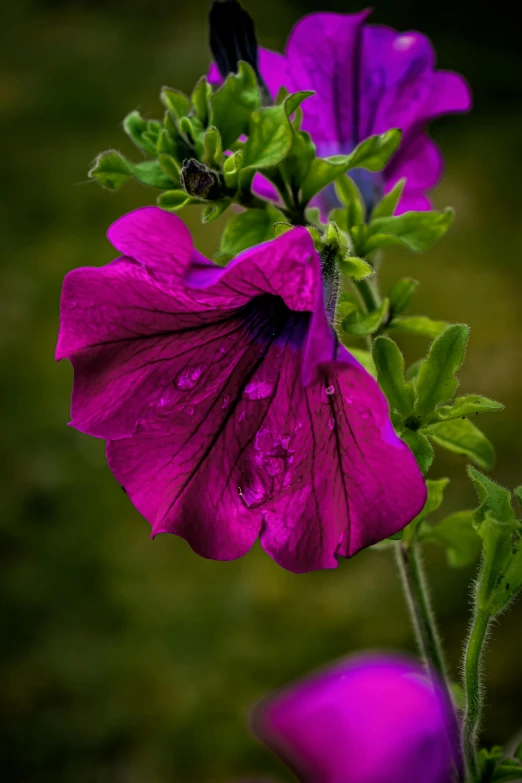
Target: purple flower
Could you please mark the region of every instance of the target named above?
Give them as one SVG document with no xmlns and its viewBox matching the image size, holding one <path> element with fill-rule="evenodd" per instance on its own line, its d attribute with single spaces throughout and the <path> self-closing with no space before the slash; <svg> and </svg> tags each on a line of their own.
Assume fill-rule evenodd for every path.
<svg viewBox="0 0 522 783">
<path fill-rule="evenodd" d="M 359 142 L 374 134 L 380 134 L 392 128 L 399 128 L 404 132 L 400 148 L 382 173 L 374 174 L 361 170 L 352 174 L 370 207 L 401 178 L 405 177 L 407 182 L 397 213 L 432 208 L 426 192 L 437 184 L 441 176 L 443 164 L 439 149 L 426 133 L 426 126 L 430 121 L 444 114 L 469 110 L 471 103 L 470 90 L 463 77 L 455 73 L 435 69 L 435 52 L 428 38 L 417 32 L 400 33 L 388 27 L 364 24 L 370 12 L 366 10 L 357 14 L 315 13 L 300 20 L 291 32 L 284 55 L 264 49 L 260 50 L 260 72 L 273 97 L 282 85 L 292 92 L 302 90 L 315 90 L 316 94 L 303 103 L 304 119 L 302 128 L 310 133 L 321 157 L 350 153 Z M 269 195 L 274 192 L 265 181 L 265 189 L 258 178 L 255 185 Z M 220 81 L 217 69 L 213 66 L 210 73 L 211 81 Z"/>
<path fill-rule="evenodd" d="M 284 567 L 297 572 L 337 566 L 336 556 L 347 556 L 400 530 L 423 508 L 425 484 L 410 450 L 394 433 L 386 401 L 376 382 L 340 344 L 328 322 L 324 306 L 320 262 L 308 231 L 297 227 L 278 238 L 244 252 L 222 270 L 195 251 L 189 231 L 179 218 L 152 206 L 127 214 L 110 227 L 108 237 L 122 256 L 104 267 L 76 269 L 64 279 L 57 358 L 69 358 L 75 369 L 71 424 L 82 432 L 107 440 L 108 464 L 136 507 L 152 525 L 152 534 L 173 533 L 185 538 L 199 555 L 228 561 L 246 554 L 258 536 L 265 551 Z"/>
<path fill-rule="evenodd" d="M 420 665 L 403 658 L 365 655 L 344 661 L 299 683 L 261 703 L 254 712 L 254 731 L 296 774 L 302 783 L 452 783 L 455 766 L 460 767 L 459 737 L 452 707 L 446 699 L 441 686 L 425 673 Z"/>
</svg>

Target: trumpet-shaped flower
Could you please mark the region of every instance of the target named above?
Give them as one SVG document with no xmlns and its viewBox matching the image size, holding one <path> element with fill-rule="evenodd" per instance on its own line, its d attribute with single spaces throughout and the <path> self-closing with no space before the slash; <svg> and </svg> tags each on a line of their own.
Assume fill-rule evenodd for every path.
<svg viewBox="0 0 522 783">
<path fill-rule="evenodd" d="M 370 11 L 355 14 L 315 13 L 301 19 L 291 32 L 284 54 L 264 49 L 259 52 L 260 73 L 272 96 L 284 85 L 289 91 L 314 90 L 316 94 L 303 104 L 304 117 L 302 128 L 310 133 L 321 157 L 348 153 L 366 138 L 398 127 L 403 133 L 401 146 L 383 172 L 375 174 L 360 170 L 352 173 L 369 208 L 400 179 L 406 178 L 406 184 L 397 212 L 431 209 L 427 193 L 440 179 L 443 163 L 439 149 L 426 132 L 427 123 L 442 115 L 469 110 L 471 103 L 470 89 L 464 79 L 456 73 L 436 69 L 434 49 L 426 36 L 417 32 L 400 33 L 386 26 L 366 24 Z M 274 194 L 267 182 L 258 178 L 255 186 L 266 195 Z M 216 83 L 221 79 L 214 65 L 209 78 Z M 327 212 L 329 191 L 318 202 Z"/>
<path fill-rule="evenodd" d="M 265 551 L 286 569 L 298 572 L 337 566 L 337 556 L 347 556 L 400 530 L 423 508 L 426 486 L 410 450 L 394 433 L 385 399 L 376 382 L 340 344 L 326 316 L 320 261 L 308 231 L 299 227 L 239 255 L 225 268 L 218 267 L 195 251 L 189 231 L 178 217 L 151 206 L 124 216 L 109 228 L 108 237 L 121 256 L 102 268 L 79 268 L 67 274 L 63 288 L 57 358 L 68 358 L 75 368 L 71 424 L 82 432 L 107 440 L 108 464 L 136 507 L 152 525 L 152 534 L 173 533 L 185 538 L 199 555 L 224 561 L 245 555 L 258 536 Z"/>
<path fill-rule="evenodd" d="M 446 698 L 442 687 L 417 664 L 402 658 L 386 656 L 358 656 L 317 674 L 264 701 L 254 711 L 254 731 L 296 774 L 302 783 L 447 783 L 452 783 L 454 770 L 460 767 L 458 730 L 452 707 Z"/>
</svg>

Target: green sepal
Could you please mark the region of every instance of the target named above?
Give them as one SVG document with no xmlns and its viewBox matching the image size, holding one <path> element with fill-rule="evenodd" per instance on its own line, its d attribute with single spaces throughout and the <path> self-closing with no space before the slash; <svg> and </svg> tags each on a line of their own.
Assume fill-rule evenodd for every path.
<svg viewBox="0 0 522 783">
<path fill-rule="evenodd" d="M 434 340 L 430 347 L 428 354 L 421 367 L 416 382 L 416 414 L 422 418 L 433 412 L 438 405 L 446 402 L 452 398 L 458 385 L 455 374 L 463 362 L 469 335 L 469 328 L 461 324 L 456 324 L 448 327 L 441 335 Z"/>
<path fill-rule="evenodd" d="M 478 467 L 489 472 L 495 466 L 495 454 L 493 446 L 487 438 L 472 422 L 466 419 L 454 419 L 430 425 L 429 436 L 434 443 L 452 452 L 466 456 Z"/>
<path fill-rule="evenodd" d="M 401 197 L 407 180 L 404 178 L 397 182 L 391 190 L 381 200 L 374 208 L 372 212 L 372 219 L 390 217 L 392 217 Z"/>
<path fill-rule="evenodd" d="M 281 105 L 257 109 L 251 114 L 247 141 L 243 149 L 244 155 L 243 168 L 256 169 L 264 169 L 276 166 L 287 156 L 292 147 L 294 139 L 294 132 L 289 118 L 303 100 L 314 94 L 310 91 L 302 91 L 288 96 Z"/>
<path fill-rule="evenodd" d="M 414 431 L 410 429 L 405 429 L 400 435 L 401 439 L 409 446 L 415 457 L 422 473 L 426 474 L 433 463 L 434 455 L 434 451 L 432 446 L 427 437 L 419 431 Z"/>
<path fill-rule="evenodd" d="M 248 132 L 250 119 L 252 112 L 261 106 L 261 98 L 256 76 L 252 67 L 244 61 L 240 61 L 238 73 L 229 75 L 221 88 L 212 94 L 210 101 L 211 107 L 210 124 L 218 128 L 222 138 L 223 149 L 227 150 L 243 134 Z"/>
<path fill-rule="evenodd" d="M 203 223 L 210 223 L 217 219 L 224 213 L 231 203 L 231 199 L 221 199 L 214 202 L 207 204 L 202 211 L 201 219 Z"/>
<path fill-rule="evenodd" d="M 88 173 L 89 177 L 94 178 L 104 187 L 111 190 L 117 190 L 124 182 L 133 177 L 144 184 L 163 189 L 172 187 L 172 180 L 165 174 L 157 160 L 147 161 L 135 164 L 127 160 L 117 151 L 112 150 L 98 154 L 93 166 Z"/>
<path fill-rule="evenodd" d="M 366 336 L 377 331 L 383 322 L 387 319 L 389 303 L 387 299 L 383 299 L 381 305 L 375 310 L 369 313 L 364 313 L 359 310 L 358 306 L 354 303 L 346 308 L 346 314 L 342 321 L 342 328 L 349 334 L 357 336 Z"/>
<path fill-rule="evenodd" d="M 223 173 L 226 186 L 231 189 L 237 189 L 239 182 L 239 173 L 241 170 L 243 163 L 243 152 L 239 150 L 226 158 L 223 167 Z"/>
<path fill-rule="evenodd" d="M 389 330 L 393 330 L 402 333 L 422 336 L 432 340 L 442 334 L 449 325 L 447 322 L 439 321 L 435 321 L 425 316 L 403 316 L 405 317 L 394 318 L 387 327 Z"/>
<path fill-rule="evenodd" d="M 406 246 L 414 252 L 424 252 L 430 249 L 448 230 L 454 219 L 454 210 L 448 208 L 443 212 L 428 211 L 424 212 L 408 212 L 396 217 L 383 217 L 372 220 L 370 226 L 370 233 L 365 250 L 366 254 L 378 248 L 392 245 L 398 242 Z"/>
<path fill-rule="evenodd" d="M 510 524 L 516 520 L 511 501 L 511 494 L 508 489 L 500 485 L 474 468 L 470 466 L 467 469 L 468 476 L 473 483 L 479 499 L 480 505 L 475 512 L 474 522 L 477 528 L 486 520 L 489 514 L 499 521 L 508 524 Z"/>
<path fill-rule="evenodd" d="M 391 288 L 388 296 L 390 301 L 390 310 L 393 316 L 398 315 L 406 309 L 410 302 L 419 284 L 417 280 L 407 277 L 398 280 Z"/>
<path fill-rule="evenodd" d="M 343 255 L 339 255 L 337 259 L 337 264 L 341 272 L 342 272 L 351 278 L 357 281 L 368 278 L 374 274 L 374 269 L 369 263 L 358 257 L 352 256 L 347 252 Z"/>
<path fill-rule="evenodd" d="M 225 255 L 234 256 L 248 248 L 274 238 L 274 223 L 284 221 L 283 215 L 274 207 L 269 207 L 265 209 L 250 209 L 234 216 L 226 226 L 221 239 L 220 253 Z"/>
<path fill-rule="evenodd" d="M 434 543 L 443 547 L 446 551 L 448 562 L 451 567 L 458 568 L 466 567 L 475 561 L 480 550 L 480 540 L 472 524 L 474 512 L 469 510 L 455 512 L 444 518 L 435 525 L 425 523 L 420 526 L 418 533 L 419 540 L 423 542 Z"/>
<path fill-rule="evenodd" d="M 413 384 L 404 381 L 404 357 L 395 342 L 387 337 L 379 336 L 374 340 L 372 350 L 373 359 L 377 370 L 379 383 L 387 398 L 391 408 L 399 413 L 404 418 L 408 417 L 412 412 L 414 404 L 414 393 Z"/>
<path fill-rule="evenodd" d="M 287 156 L 281 163 L 281 168 L 284 176 L 288 182 L 292 191 L 297 192 L 300 188 L 308 173 L 311 163 L 315 159 L 316 151 L 315 146 L 309 133 L 299 131 L 294 133 L 292 146 Z"/>
<path fill-rule="evenodd" d="M 188 115 L 192 106 L 190 98 L 180 91 L 167 87 L 163 87 L 160 93 L 160 99 L 165 107 L 176 119 L 180 119 L 183 117 Z"/>
<path fill-rule="evenodd" d="M 345 227 L 343 225 L 344 230 L 348 231 L 354 226 L 364 223 L 365 215 L 365 208 L 363 200 L 359 190 L 351 178 L 347 175 L 336 178 L 334 184 L 337 196 L 344 208 L 344 210 L 335 209 L 336 214 L 341 210 L 344 214 Z"/>
<path fill-rule="evenodd" d="M 137 147 L 150 155 L 155 156 L 157 152 L 156 144 L 147 136 L 149 122 L 143 119 L 138 111 L 133 111 L 127 115 L 123 121 L 123 128 L 125 132 Z"/>
<path fill-rule="evenodd" d="M 522 779 L 522 764 L 511 759 L 507 759 L 498 765 L 490 779 L 492 783 L 508 783 L 511 781 L 516 781 L 520 782 Z"/>
<path fill-rule="evenodd" d="M 437 408 L 429 418 L 427 423 L 433 423 L 466 417 L 479 414 L 503 410 L 505 405 L 479 395 L 467 395 L 465 396 L 456 398 L 450 405 L 445 405 Z"/>
<path fill-rule="evenodd" d="M 180 189 L 166 190 L 158 196 L 157 203 L 159 206 L 167 211 L 176 212 L 189 205 L 202 203 L 199 200 L 194 198 L 187 194 L 185 190 Z"/>
</svg>

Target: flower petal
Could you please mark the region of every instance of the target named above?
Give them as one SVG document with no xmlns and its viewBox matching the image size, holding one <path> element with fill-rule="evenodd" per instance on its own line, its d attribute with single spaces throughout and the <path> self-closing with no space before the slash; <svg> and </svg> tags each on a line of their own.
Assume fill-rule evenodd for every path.
<svg viewBox="0 0 522 783">
<path fill-rule="evenodd" d="M 255 733 L 296 773 L 300 780 L 316 783 L 373 783 L 384 780 L 388 783 L 447 783 L 452 777 L 453 761 L 458 758 L 458 738 L 451 710 L 438 683 L 428 675 L 419 664 L 398 657 L 370 656 L 356 656 L 300 682 L 262 702 L 255 710 L 253 724 Z"/>
<path fill-rule="evenodd" d="M 385 189 L 390 190 L 400 178 L 406 178 L 406 182 L 402 197 L 395 214 L 400 214 L 410 209 L 432 209 L 431 203 L 425 195 L 425 191 L 434 187 L 439 181 L 443 172 L 443 158 L 437 145 L 424 131 L 418 130 L 413 138 L 405 140 L 391 162 L 384 171 Z"/>
</svg>

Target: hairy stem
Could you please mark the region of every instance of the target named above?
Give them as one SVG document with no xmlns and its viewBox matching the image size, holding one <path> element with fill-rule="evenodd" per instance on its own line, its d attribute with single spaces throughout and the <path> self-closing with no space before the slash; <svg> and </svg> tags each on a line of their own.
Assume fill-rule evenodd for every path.
<svg viewBox="0 0 522 783">
<path fill-rule="evenodd" d="M 480 779 L 480 772 L 477 753 L 477 742 L 483 708 L 482 661 L 483 652 L 491 617 L 488 613 L 478 609 L 473 619 L 471 628 L 464 655 L 464 688 L 466 700 L 466 706 L 463 725 L 463 752 L 469 776 L 474 783 Z"/>
<path fill-rule="evenodd" d="M 457 736 L 459 732 L 458 720 L 449 684 L 444 656 L 430 600 L 429 593 L 418 545 L 413 541 L 408 543 L 399 542 L 396 547 L 397 560 L 410 613 L 415 632 L 417 643 L 423 660 L 429 672 L 435 672 L 445 691 L 445 699 L 451 707 L 453 722 L 451 729 L 452 736 Z M 454 758 L 455 773 L 461 778 L 462 761 L 458 751 Z"/>
<path fill-rule="evenodd" d="M 377 287 L 371 280 L 364 279 L 355 282 L 356 287 L 368 313 L 375 311 L 380 305 L 380 296 L 378 292 Z"/>
</svg>

